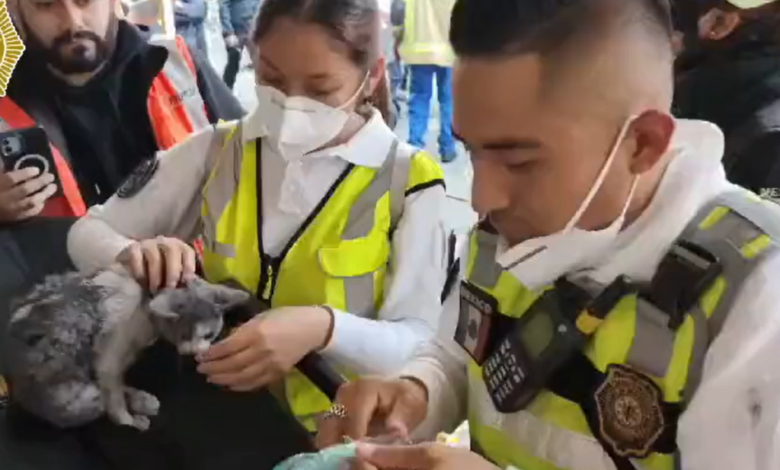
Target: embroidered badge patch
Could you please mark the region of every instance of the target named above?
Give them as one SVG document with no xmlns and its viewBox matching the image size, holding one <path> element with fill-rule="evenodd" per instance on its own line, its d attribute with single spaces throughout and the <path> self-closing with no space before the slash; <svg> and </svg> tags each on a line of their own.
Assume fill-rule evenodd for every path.
<svg viewBox="0 0 780 470">
<path fill-rule="evenodd" d="M 645 458 L 651 453 L 654 445 L 662 434 L 666 424 L 663 412 L 661 390 L 651 379 L 627 366 L 613 364 L 608 367 L 607 377 L 595 393 L 600 431 L 603 438 L 618 456 L 630 458 Z"/>
<path fill-rule="evenodd" d="M 4 97 L 12 74 L 25 49 L 24 45 L 12 22 L 7 6 L 7 2 L 0 2 L 0 97 Z"/>
<path fill-rule="evenodd" d="M 151 158 L 141 163 L 130 175 L 117 191 L 117 197 L 124 199 L 128 199 L 133 197 L 137 194 L 149 183 L 159 167 L 159 161 L 155 158 Z"/>
</svg>

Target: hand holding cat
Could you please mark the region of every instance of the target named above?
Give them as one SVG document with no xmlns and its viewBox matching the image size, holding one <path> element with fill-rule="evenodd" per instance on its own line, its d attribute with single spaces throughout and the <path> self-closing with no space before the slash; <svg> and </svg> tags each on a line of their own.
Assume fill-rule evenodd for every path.
<svg viewBox="0 0 780 470">
<path fill-rule="evenodd" d="M 197 258 L 195 250 L 184 242 L 178 239 L 163 237 L 155 238 L 134 243 L 121 252 L 117 259 L 131 274 L 135 279 L 146 284 L 152 293 L 163 287 L 175 288 L 180 281 L 192 278 L 196 274 Z"/>
<path fill-rule="evenodd" d="M 208 376 L 209 382 L 229 388 L 234 391 L 249 391 L 264 387 L 282 378 L 309 352 L 320 349 L 328 343 L 333 320 L 329 311 L 320 307 L 287 307 L 270 311 L 244 324 L 227 338 L 213 346 L 198 359 L 200 363 L 198 371 Z"/>
</svg>

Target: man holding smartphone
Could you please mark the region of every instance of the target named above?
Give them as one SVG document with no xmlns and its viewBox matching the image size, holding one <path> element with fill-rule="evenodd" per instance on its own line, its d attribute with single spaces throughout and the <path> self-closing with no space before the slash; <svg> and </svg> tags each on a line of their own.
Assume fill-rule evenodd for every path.
<svg viewBox="0 0 780 470">
<path fill-rule="evenodd" d="M 14 222 L 38 215 L 81 216 L 88 206 L 105 202 L 138 167 L 138 177 L 155 170 L 148 163 L 157 151 L 166 149 L 180 142 L 196 131 L 218 121 L 240 118 L 245 111 L 202 55 L 188 48 L 182 39 L 155 35 L 118 17 L 119 0 L 9 0 L 8 7 L 26 48 L 9 84 L 7 96 L 0 100 L 0 131 L 18 131 L 38 126 L 45 130 L 52 149 L 51 173 L 30 167 L 15 170 L 0 167 L 0 223 Z"/>
</svg>

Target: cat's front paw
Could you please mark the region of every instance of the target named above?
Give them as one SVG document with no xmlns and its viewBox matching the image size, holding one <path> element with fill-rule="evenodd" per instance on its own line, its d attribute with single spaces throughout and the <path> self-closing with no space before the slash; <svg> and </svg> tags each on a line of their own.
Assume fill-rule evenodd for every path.
<svg viewBox="0 0 780 470">
<path fill-rule="evenodd" d="M 125 389 L 129 407 L 131 411 L 137 414 L 145 416 L 155 416 L 159 413 L 160 403 L 158 399 L 153 395 L 147 392 L 128 387 Z"/>
<path fill-rule="evenodd" d="M 108 415 L 112 422 L 118 425 L 123 426 L 135 427 L 135 419 L 128 411 L 124 410 L 120 412 L 113 412 L 109 411 Z"/>
<path fill-rule="evenodd" d="M 140 431 L 146 431 L 150 428 L 151 422 L 148 416 L 137 415 L 133 417 L 133 422 L 132 426 Z"/>
</svg>

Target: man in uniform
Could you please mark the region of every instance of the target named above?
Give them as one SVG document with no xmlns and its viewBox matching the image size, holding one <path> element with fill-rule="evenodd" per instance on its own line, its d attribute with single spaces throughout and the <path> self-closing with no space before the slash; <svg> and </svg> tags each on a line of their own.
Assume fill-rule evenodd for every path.
<svg viewBox="0 0 780 470">
<path fill-rule="evenodd" d="M 193 132 L 221 119 L 237 119 L 243 114 L 242 107 L 204 58 L 189 49 L 181 39 L 152 35 L 117 17 L 118 0 L 13 0 L 8 5 L 26 48 L 10 81 L 7 96 L 0 100 L 0 131 L 42 126 L 51 144 L 56 172 L 40 174 L 35 167 L 0 172 L 0 223 L 10 223 L 36 216 L 81 216 L 89 205 L 106 202 L 133 170 L 160 150 L 168 148 L 185 139 Z"/>
<path fill-rule="evenodd" d="M 358 445 L 362 463 L 371 468 L 473 470 L 507 469 L 538 470 L 720 469 L 767 470 L 780 468 L 777 433 L 780 423 L 780 370 L 772 359 L 780 355 L 780 250 L 780 217 L 777 206 L 727 181 L 720 161 L 724 146 L 722 133 L 708 122 L 677 120 L 671 116 L 674 59 L 669 5 L 663 0 L 458 0 L 453 11 L 451 41 L 459 60 L 454 71 L 455 131 L 469 148 L 474 167 L 473 206 L 485 219 L 474 233 L 460 288 L 448 301 L 437 340 L 424 347 L 395 379 L 363 379 L 343 387 L 320 429 L 319 443 L 323 446 L 375 432 L 402 436 L 451 427 L 468 417 L 472 452 L 435 445 Z"/>
<path fill-rule="evenodd" d="M 677 84 L 675 94 L 675 114 L 679 117 L 701 119 L 716 123 L 723 131 L 726 137 L 725 167 L 729 180 L 765 196 L 780 200 L 780 2 L 773 0 L 675 0 L 675 27 L 681 32 L 683 49 L 677 60 Z"/>
</svg>

